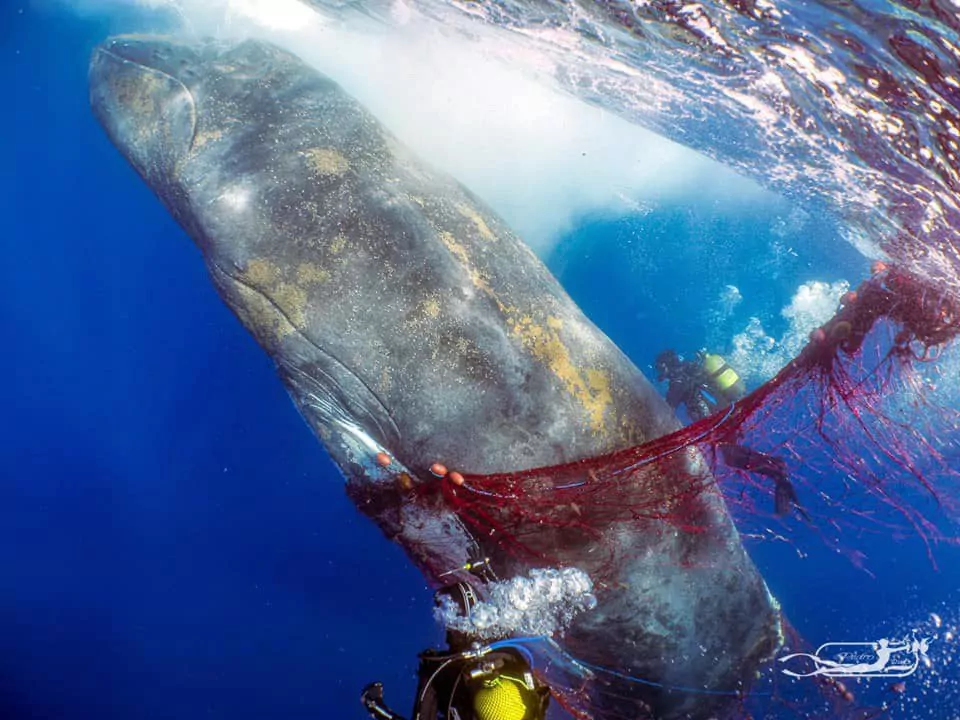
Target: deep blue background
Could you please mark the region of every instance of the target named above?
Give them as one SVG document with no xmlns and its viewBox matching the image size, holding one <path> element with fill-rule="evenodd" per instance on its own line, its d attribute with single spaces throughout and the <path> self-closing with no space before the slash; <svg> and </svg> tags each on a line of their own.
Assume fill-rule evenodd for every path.
<svg viewBox="0 0 960 720">
<path fill-rule="evenodd" d="M 3 431 L 0 460 L 0 716 L 66 718 L 276 718 L 362 717 L 358 689 L 380 676 L 408 708 L 415 653 L 437 638 L 425 584 L 402 554 L 353 509 L 341 489 L 342 481 L 288 399 L 268 360 L 216 296 L 197 251 L 108 141 L 88 110 L 85 68 L 91 48 L 109 28 L 29 11 L 12 17 L 4 6 L 1 78 L 9 103 L 2 117 L 4 260 L 0 267 L 0 310 Z"/>
<path fill-rule="evenodd" d="M 4 4 L 0 16 L 0 82 L 6 101 L 0 120 L 0 190 L 3 260 L 0 264 L 0 404 L 0 718 L 364 718 L 356 694 L 369 679 L 383 679 L 399 709 L 410 708 L 416 652 L 440 639 L 430 613 L 430 593 L 397 547 L 387 542 L 345 499 L 337 473 L 288 400 L 268 360 L 216 296 L 197 251 L 104 136 L 88 110 L 85 67 L 92 45 L 116 27 Z M 665 344 L 692 351 L 711 332 L 708 309 L 725 283 L 738 285 L 750 302 L 731 323 L 762 314 L 776 331 L 776 313 L 804 280 L 860 279 L 866 265 L 837 240 L 828 221 L 812 220 L 787 240 L 797 253 L 784 259 L 772 227 L 790 207 L 782 204 L 730 215 L 721 206 L 664 208 L 644 217 L 588 221 L 563 241 L 549 262 L 587 313 L 642 366 Z M 794 622 L 815 643 L 836 639 L 869 639 L 940 608 L 957 584 L 956 557 L 944 551 L 941 572 L 933 575 L 918 543 L 871 547 L 876 581 L 823 552 L 801 561 L 791 548 L 757 547 L 756 557 Z"/>
</svg>

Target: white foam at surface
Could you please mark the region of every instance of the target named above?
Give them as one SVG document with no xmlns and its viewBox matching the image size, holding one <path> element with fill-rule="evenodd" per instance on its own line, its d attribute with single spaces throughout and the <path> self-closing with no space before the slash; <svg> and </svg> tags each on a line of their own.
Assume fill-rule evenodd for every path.
<svg viewBox="0 0 960 720">
<path fill-rule="evenodd" d="M 773 195 L 718 163 L 608 113 L 553 90 L 499 61 L 490 50 L 500 40 L 485 36 L 483 44 L 452 37 L 421 21 L 402 2 L 393 9 L 404 15 L 404 25 L 389 32 L 364 32 L 329 21 L 295 0 L 57 0 L 78 12 L 108 14 L 133 4 L 146 9 L 168 9 L 179 18 L 182 33 L 226 39 L 263 38 L 291 50 L 340 83 L 426 161 L 456 177 L 494 207 L 537 253 L 545 257 L 559 236 L 587 213 L 629 214 L 639 204 L 668 201 L 721 202 L 731 210 L 749 210 Z M 149 13 L 145 13 L 143 32 L 151 32 Z"/>
</svg>

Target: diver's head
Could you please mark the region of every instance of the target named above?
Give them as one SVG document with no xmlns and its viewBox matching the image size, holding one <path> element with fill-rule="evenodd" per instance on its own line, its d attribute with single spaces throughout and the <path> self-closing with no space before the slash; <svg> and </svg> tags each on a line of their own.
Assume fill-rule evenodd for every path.
<svg viewBox="0 0 960 720">
<path fill-rule="evenodd" d="M 661 352 L 655 359 L 655 367 L 658 373 L 658 381 L 662 381 L 668 378 L 675 373 L 679 369 L 681 362 L 680 358 L 676 352 L 670 348 Z"/>
</svg>

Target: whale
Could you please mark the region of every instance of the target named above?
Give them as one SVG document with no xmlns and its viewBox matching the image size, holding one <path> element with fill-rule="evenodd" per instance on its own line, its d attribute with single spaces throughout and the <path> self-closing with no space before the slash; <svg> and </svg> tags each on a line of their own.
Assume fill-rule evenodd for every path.
<svg viewBox="0 0 960 720">
<path fill-rule="evenodd" d="M 512 472 L 598 457 L 663 436 L 680 427 L 676 417 L 641 371 L 585 316 L 539 259 L 484 202 L 451 177 L 422 161 L 333 80 L 277 46 L 257 40 L 232 43 L 161 36 L 116 36 L 95 47 L 89 67 L 90 106 L 109 138 L 196 245 L 220 297 L 271 359 L 292 400 L 335 464 L 356 507 L 397 543 L 435 588 L 459 577 L 484 584 L 466 570 L 476 557 L 486 557 L 500 579 L 522 576 L 537 566 L 535 560 L 507 554 L 493 538 L 478 533 L 442 501 L 412 502 L 411 491 L 440 481 L 429 470 L 436 462 L 479 475 Z M 612 693 L 596 692 L 589 714 L 599 719 L 622 717 L 704 720 L 731 712 L 738 699 L 717 689 L 746 688 L 783 641 L 779 608 L 743 546 L 718 491 L 708 489 L 696 501 L 701 533 L 670 532 L 649 522 L 611 529 L 607 539 L 621 550 L 611 581 L 596 589 L 596 605 L 576 616 L 560 643 L 571 655 L 649 682 L 625 682 Z M 556 542 L 564 567 L 591 568 L 590 544 Z M 677 687 L 702 687 L 708 692 L 682 692 Z"/>
</svg>

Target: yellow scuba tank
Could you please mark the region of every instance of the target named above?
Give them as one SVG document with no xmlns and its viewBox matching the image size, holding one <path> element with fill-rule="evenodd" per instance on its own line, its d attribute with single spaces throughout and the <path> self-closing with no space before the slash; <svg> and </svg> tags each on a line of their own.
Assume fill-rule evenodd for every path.
<svg viewBox="0 0 960 720">
<path fill-rule="evenodd" d="M 714 354 L 705 354 L 703 360 L 703 368 L 710 378 L 713 385 L 721 392 L 726 392 L 737 383 L 740 379 L 739 375 L 726 362 L 721 356 Z"/>
<path fill-rule="evenodd" d="M 533 710 L 531 706 L 535 701 L 535 695 L 519 680 L 506 675 L 500 675 L 485 681 L 482 686 L 475 691 L 473 699 L 473 706 L 476 720 L 528 720 L 533 717 Z"/>
</svg>

